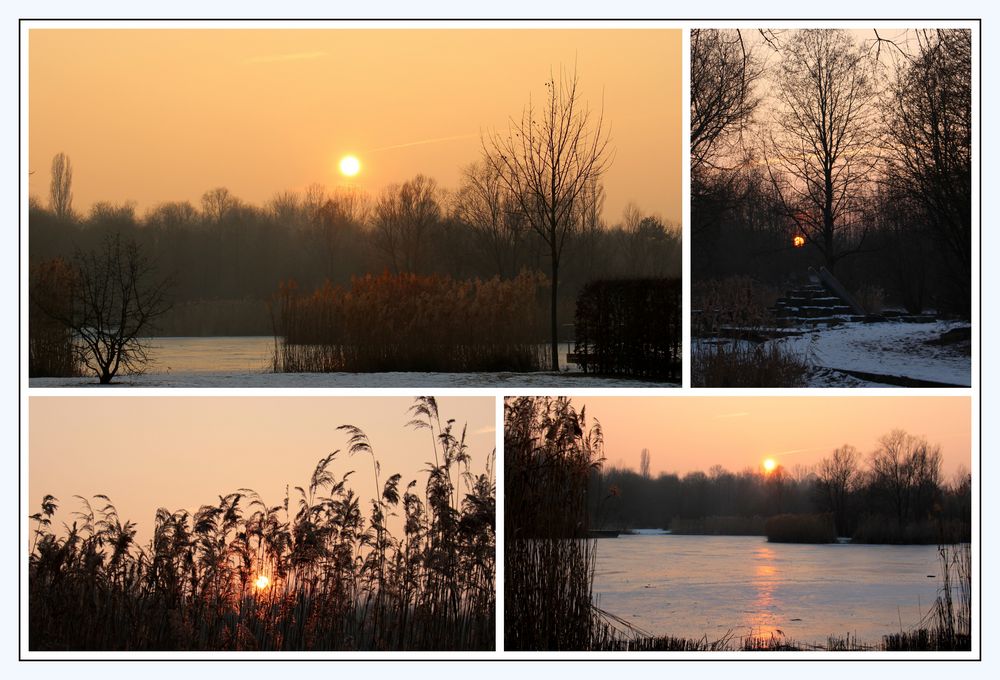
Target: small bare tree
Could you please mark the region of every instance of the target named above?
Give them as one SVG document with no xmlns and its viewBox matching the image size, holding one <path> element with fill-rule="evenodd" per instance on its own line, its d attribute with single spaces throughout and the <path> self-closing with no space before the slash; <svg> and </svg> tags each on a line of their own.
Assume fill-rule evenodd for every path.
<svg viewBox="0 0 1000 680">
<path fill-rule="evenodd" d="M 576 70 L 571 74 L 561 70 L 558 80 L 553 74 L 546 84 L 547 96 L 543 110 L 539 111 L 531 102 L 524 108 L 519 120 L 510 119 L 506 133 L 493 132 L 483 140 L 484 160 L 496 172 L 529 226 L 539 235 L 549 250 L 551 283 L 551 369 L 558 372 L 558 282 L 561 258 L 567 242 L 578 229 L 580 217 L 586 213 L 582 202 L 610 165 L 613 158 L 609 134 L 604 124 L 603 109 L 595 116 L 580 99 Z"/>
<path fill-rule="evenodd" d="M 64 153 L 59 153 L 53 157 L 51 169 L 50 200 L 50 209 L 59 219 L 69 219 L 72 215 L 72 167 L 69 157 Z"/>
<path fill-rule="evenodd" d="M 119 372 L 141 374 L 148 360 L 148 346 L 146 338 L 154 321 L 170 309 L 166 295 L 168 280 L 156 278 L 154 266 L 133 241 L 123 242 L 118 234 L 108 235 L 99 250 L 85 254 L 77 251 L 72 264 L 70 304 L 47 307 L 43 311 L 72 330 L 75 340 L 75 349 L 79 362 L 96 375 L 101 384 L 108 384 Z"/>
</svg>

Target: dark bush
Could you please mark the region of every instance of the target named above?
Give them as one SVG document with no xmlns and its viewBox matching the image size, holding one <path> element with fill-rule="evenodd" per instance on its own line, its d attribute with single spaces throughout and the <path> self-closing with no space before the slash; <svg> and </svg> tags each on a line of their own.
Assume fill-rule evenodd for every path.
<svg viewBox="0 0 1000 680">
<path fill-rule="evenodd" d="M 765 531 L 769 542 L 800 543 L 832 543 L 836 541 L 836 533 L 832 513 L 820 514 L 784 514 L 771 517 L 765 523 Z"/>
<path fill-rule="evenodd" d="M 598 280 L 587 284 L 578 295 L 575 320 L 575 349 L 578 364 L 588 373 L 671 380 L 679 380 L 681 371 L 681 283 L 679 279 L 658 279 Z"/>
</svg>

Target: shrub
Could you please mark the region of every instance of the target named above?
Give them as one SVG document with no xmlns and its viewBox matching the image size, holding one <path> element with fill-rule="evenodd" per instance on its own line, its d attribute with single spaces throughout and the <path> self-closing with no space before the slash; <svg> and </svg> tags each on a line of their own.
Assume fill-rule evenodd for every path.
<svg viewBox="0 0 1000 680">
<path fill-rule="evenodd" d="M 625 280 L 594 281 L 584 286 L 577 299 L 575 322 L 575 354 L 584 372 L 656 379 L 679 380 L 681 368 L 681 284 L 679 279 L 637 279 Z"/>
<path fill-rule="evenodd" d="M 31 265 L 29 284 L 29 377 L 58 377 L 77 376 L 81 374 L 81 367 L 77 358 L 72 329 L 57 319 L 69 317 L 72 304 L 71 292 L 73 288 L 73 270 L 62 257 Z"/>
<path fill-rule="evenodd" d="M 836 542 L 836 533 L 833 516 L 830 512 L 821 514 L 784 514 L 771 517 L 765 522 L 765 531 L 768 542 L 801 543 L 831 543 Z"/>
</svg>

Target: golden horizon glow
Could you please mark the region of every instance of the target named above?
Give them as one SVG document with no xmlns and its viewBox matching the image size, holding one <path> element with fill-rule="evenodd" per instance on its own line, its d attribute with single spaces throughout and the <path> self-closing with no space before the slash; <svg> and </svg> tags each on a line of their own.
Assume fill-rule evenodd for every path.
<svg viewBox="0 0 1000 680">
<path fill-rule="evenodd" d="M 772 458 L 768 457 L 763 461 L 762 466 L 765 472 L 769 474 L 775 470 L 777 466 L 777 462 Z"/>
<path fill-rule="evenodd" d="M 254 582 L 255 588 L 262 590 L 266 588 L 270 585 L 270 579 L 265 575 L 260 575 Z"/>
<path fill-rule="evenodd" d="M 28 170 L 28 191 L 44 203 L 49 191 L 51 158 L 64 151 L 73 162 L 73 208 L 84 215 L 99 201 L 134 202 L 137 215 L 165 201 L 188 201 L 197 207 L 204 192 L 221 185 L 248 204 L 265 205 L 277 191 L 305 192 L 312 184 L 333 185 L 344 179 L 337 166 L 343 154 L 367 149 L 373 157 L 361 159 L 365 187 L 374 193 L 422 174 L 453 192 L 464 182 L 463 168 L 483 157 L 481 132 L 506 131 L 510 116 L 518 117 L 528 101 L 538 101 L 550 74 L 577 67 L 581 99 L 610 129 L 615 160 L 602 179 L 606 194 L 603 219 L 615 224 L 629 203 L 679 226 L 682 215 L 681 169 L 686 163 L 686 143 L 682 138 L 682 31 L 677 29 L 503 28 L 470 29 L 430 28 L 415 24 L 407 28 L 31 28 L 28 43 Z M 281 130 L 281 134 L 261 134 L 261 130 Z"/>
<path fill-rule="evenodd" d="M 361 168 L 361 164 L 359 160 L 356 156 L 350 154 L 344 156 L 339 163 L 339 170 L 344 176 L 353 177 L 359 173 Z"/>
</svg>

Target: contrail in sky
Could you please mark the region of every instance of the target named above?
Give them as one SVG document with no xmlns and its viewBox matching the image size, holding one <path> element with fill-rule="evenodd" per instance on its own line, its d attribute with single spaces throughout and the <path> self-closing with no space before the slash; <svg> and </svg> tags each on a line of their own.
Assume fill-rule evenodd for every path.
<svg viewBox="0 0 1000 680">
<path fill-rule="evenodd" d="M 244 63 L 252 64 L 288 61 L 308 60 L 320 58 L 326 56 L 327 52 L 305 52 L 301 53 L 293 53 L 262 56 L 247 59 Z"/>
<path fill-rule="evenodd" d="M 448 141 L 478 137 L 478 134 L 466 134 L 454 136 L 435 138 L 422 140 L 394 145 L 368 150 L 367 153 L 371 153 L 414 146 L 434 143 Z"/>
</svg>

